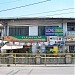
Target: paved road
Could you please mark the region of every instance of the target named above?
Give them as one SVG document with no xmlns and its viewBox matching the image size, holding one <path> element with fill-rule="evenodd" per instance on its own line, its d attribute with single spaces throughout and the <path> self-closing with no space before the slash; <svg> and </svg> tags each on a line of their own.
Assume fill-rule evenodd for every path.
<svg viewBox="0 0 75 75">
<path fill-rule="evenodd" d="M 23 66 L 25 67 L 21 66 L 23 67 L 19 66 L 20 67 L 16 66 L 18 67 L 9 66 L 11 67 L 0 67 L 0 75 L 75 75 L 74 70 L 75 66 Z"/>
</svg>

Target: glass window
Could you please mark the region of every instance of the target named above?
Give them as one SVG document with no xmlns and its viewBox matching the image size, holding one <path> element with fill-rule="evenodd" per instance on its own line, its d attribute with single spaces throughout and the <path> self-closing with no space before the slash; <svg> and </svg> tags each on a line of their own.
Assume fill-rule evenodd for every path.
<svg viewBox="0 0 75 75">
<path fill-rule="evenodd" d="M 9 35 L 12 36 L 29 36 L 29 26 L 13 26 L 9 27 Z"/>
<path fill-rule="evenodd" d="M 74 53 L 75 51 L 75 46 L 69 46 L 69 51 L 70 53 Z"/>
<path fill-rule="evenodd" d="M 75 22 L 68 22 L 67 25 L 67 30 L 70 31 L 75 31 Z"/>
<path fill-rule="evenodd" d="M 45 29 L 46 27 L 50 27 L 54 28 L 55 27 L 55 28 L 60 26 L 39 26 L 38 27 L 38 36 L 45 36 Z"/>
<path fill-rule="evenodd" d="M 39 26 L 38 29 L 38 36 L 45 36 L 45 26 Z"/>
</svg>

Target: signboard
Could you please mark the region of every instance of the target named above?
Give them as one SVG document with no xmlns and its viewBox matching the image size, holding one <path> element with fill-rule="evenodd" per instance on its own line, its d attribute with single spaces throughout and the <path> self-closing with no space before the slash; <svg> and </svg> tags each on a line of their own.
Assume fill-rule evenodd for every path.
<svg viewBox="0 0 75 75">
<path fill-rule="evenodd" d="M 19 41 L 24 42 L 31 42 L 32 41 L 33 42 L 38 41 L 36 42 L 41 41 L 46 41 L 46 36 L 6 36 L 5 35 L 4 40 L 15 42 L 21 42 Z"/>
<path fill-rule="evenodd" d="M 45 35 L 48 36 L 63 36 L 63 28 L 59 27 L 52 27 L 49 26 L 45 27 Z"/>
<path fill-rule="evenodd" d="M 75 36 L 75 31 L 68 31 L 67 34 L 69 36 Z"/>
</svg>

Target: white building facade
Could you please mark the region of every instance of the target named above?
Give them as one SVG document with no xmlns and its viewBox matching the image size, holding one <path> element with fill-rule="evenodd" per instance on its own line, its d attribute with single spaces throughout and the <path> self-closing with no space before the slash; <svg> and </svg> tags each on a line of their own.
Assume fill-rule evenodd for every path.
<svg viewBox="0 0 75 75">
<path fill-rule="evenodd" d="M 1 35 L 0 35 L 1 37 L 8 36 L 46 36 L 47 38 L 46 42 L 51 42 L 51 44 L 53 44 L 58 41 L 58 37 L 60 37 L 59 40 L 64 41 L 68 40 L 67 39 L 66 37 L 68 37 L 68 39 L 72 39 L 70 41 L 75 41 L 74 39 L 75 35 L 75 18 L 8 18 L 6 19 L 0 19 L 0 24 L 4 25 L 3 26 L 3 28 L 1 28 L 1 33 L 0 31 Z M 75 43 L 73 42 L 72 42 L 69 44 L 69 42 L 65 45 L 72 45 L 71 46 L 71 47 L 69 46 L 69 49 L 71 49 L 75 50 L 75 45 L 74 47 Z M 64 40 L 64 36 L 66 39 L 67 40 Z"/>
</svg>

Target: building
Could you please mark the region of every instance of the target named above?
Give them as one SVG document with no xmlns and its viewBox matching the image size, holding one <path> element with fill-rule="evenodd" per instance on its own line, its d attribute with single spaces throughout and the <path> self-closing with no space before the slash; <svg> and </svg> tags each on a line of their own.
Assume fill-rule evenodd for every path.
<svg viewBox="0 0 75 75">
<path fill-rule="evenodd" d="M 29 39 L 27 40 L 23 40 L 22 42 L 24 41 L 28 41 L 28 40 L 30 41 L 41 41 L 39 42 L 43 41 L 46 42 L 44 41 L 50 42 L 51 45 L 57 42 L 59 42 L 60 45 L 63 45 L 63 47 L 66 46 L 66 48 L 67 48 L 69 52 L 75 52 L 75 18 L 39 18 L 35 17 L 33 18 L 0 18 L 0 24 L 3 26 L 0 26 L 0 36 L 3 37 L 8 36 L 12 36 L 17 38 L 17 37 L 21 39 Z M 42 36 L 45 36 L 43 40 L 42 40 Z M 41 38 L 40 40 L 37 40 L 37 38 Z M 44 40 L 46 36 L 46 38 L 48 39 Z M 17 40 L 15 39 L 15 41 L 19 41 Z M 14 40 L 9 40 L 12 41 Z M 35 36 L 37 37 L 34 37 Z M 36 40 L 33 40 L 34 39 Z"/>
</svg>

